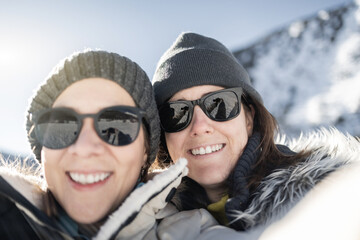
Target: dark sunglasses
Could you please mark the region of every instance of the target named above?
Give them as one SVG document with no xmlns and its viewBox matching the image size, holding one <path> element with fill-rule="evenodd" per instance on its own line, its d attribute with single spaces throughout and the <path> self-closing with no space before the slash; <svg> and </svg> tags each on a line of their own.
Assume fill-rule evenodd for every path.
<svg viewBox="0 0 360 240">
<path fill-rule="evenodd" d="M 60 149 L 68 147 L 76 141 L 80 133 L 83 123 L 83 119 L 88 117 L 94 119 L 94 127 L 99 137 L 105 142 L 114 146 L 122 146 L 130 144 L 137 138 L 142 121 L 145 112 L 136 107 L 126 106 L 114 106 L 102 110 L 95 114 L 80 114 L 69 108 L 56 108 L 46 109 L 34 114 L 35 130 L 36 139 L 40 142 L 41 145 L 51 149 Z"/>
<path fill-rule="evenodd" d="M 224 89 L 207 94 L 201 98 L 196 100 L 191 101 L 187 101 L 183 100 L 164 103 L 159 109 L 160 118 L 162 127 L 165 132 L 177 132 L 182 130 L 186 128 L 191 122 L 195 105 L 199 105 L 203 112 L 212 120 L 221 122 L 230 120 L 238 116 L 240 112 L 241 101 L 241 97 L 243 92 L 242 88 L 238 87 L 236 88 L 232 88 Z"/>
</svg>

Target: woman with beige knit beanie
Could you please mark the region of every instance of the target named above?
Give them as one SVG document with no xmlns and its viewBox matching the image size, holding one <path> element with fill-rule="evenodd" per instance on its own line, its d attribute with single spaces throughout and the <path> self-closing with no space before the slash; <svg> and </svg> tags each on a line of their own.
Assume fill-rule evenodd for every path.
<svg viewBox="0 0 360 240">
<path fill-rule="evenodd" d="M 32 167 L 15 167 L 9 164 L 0 168 L 0 239 L 157 239 L 157 218 L 161 219 L 173 212 L 166 209 L 167 203 L 173 194 L 173 190 L 180 182 L 181 178 L 187 171 L 184 161 L 146 183 L 148 168 L 154 160 L 157 152 L 160 134 L 159 118 L 151 84 L 146 74 L 138 65 L 127 58 L 111 52 L 85 50 L 87 51 L 75 53 L 58 64 L 32 97 L 27 113 L 26 128 L 33 153 L 42 166 L 36 170 Z"/>
</svg>

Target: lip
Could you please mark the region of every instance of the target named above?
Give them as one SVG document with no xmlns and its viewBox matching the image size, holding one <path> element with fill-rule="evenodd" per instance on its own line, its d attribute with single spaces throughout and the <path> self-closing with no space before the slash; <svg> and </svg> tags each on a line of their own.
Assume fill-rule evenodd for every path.
<svg viewBox="0 0 360 240">
<path fill-rule="evenodd" d="M 92 183 L 82 184 L 73 180 L 70 175 L 70 171 L 69 170 L 67 173 L 66 171 L 66 175 L 68 179 L 68 180 L 73 188 L 79 191 L 87 191 L 96 190 L 96 189 L 101 187 L 108 183 L 112 178 L 113 174 L 112 172 L 105 172 L 109 174 L 111 174 L 104 179 Z M 73 173 L 85 174 L 86 175 L 95 174 L 94 172 L 88 173 L 90 172 L 85 172 L 71 171 Z M 104 173 L 103 171 L 102 173 Z"/>
<path fill-rule="evenodd" d="M 187 153 L 191 155 L 193 157 L 204 157 L 208 156 L 221 152 L 226 146 L 226 144 L 224 143 L 218 143 L 214 144 L 203 144 L 196 147 L 194 147 L 188 150 Z"/>
</svg>

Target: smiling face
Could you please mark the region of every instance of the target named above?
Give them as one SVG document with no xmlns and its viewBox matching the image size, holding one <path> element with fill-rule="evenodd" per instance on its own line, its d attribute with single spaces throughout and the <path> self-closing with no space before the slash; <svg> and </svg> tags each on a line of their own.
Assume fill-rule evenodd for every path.
<svg viewBox="0 0 360 240">
<path fill-rule="evenodd" d="M 145 163 L 147 158 L 143 128 L 141 126 L 139 134 L 135 141 L 125 146 L 112 146 L 100 139 L 96 132 L 91 118 L 84 118 L 83 126 L 76 142 L 67 148 L 55 150 L 43 147 L 41 154 L 42 163 L 48 187 L 58 201 L 69 215 L 77 222 L 86 224 L 95 222 L 100 220 L 110 212 L 118 207 L 135 186 L 140 174 L 141 168 Z M 53 107 L 69 107 L 81 114 L 97 113 L 102 109 L 111 106 L 120 105 L 135 106 L 134 101 L 127 91 L 112 81 L 99 78 L 92 78 L 79 81 L 69 86 L 54 102 Z"/>
<path fill-rule="evenodd" d="M 243 151 L 252 132 L 253 122 L 253 113 L 245 108 L 242 103 L 240 114 L 235 118 L 229 121 L 219 122 L 214 121 L 208 118 L 199 106 L 195 106 L 192 120 L 188 127 L 180 132 L 170 133 L 165 133 L 166 142 L 171 158 L 176 162 L 177 158 L 184 157 L 188 159 L 188 164 L 189 172 L 188 176 L 204 187 L 207 193 L 209 189 L 222 187 Z M 223 89 L 222 87 L 210 85 L 198 86 L 182 90 L 176 93 L 169 101 L 186 100 L 195 100 L 200 98 L 205 94 Z"/>
</svg>

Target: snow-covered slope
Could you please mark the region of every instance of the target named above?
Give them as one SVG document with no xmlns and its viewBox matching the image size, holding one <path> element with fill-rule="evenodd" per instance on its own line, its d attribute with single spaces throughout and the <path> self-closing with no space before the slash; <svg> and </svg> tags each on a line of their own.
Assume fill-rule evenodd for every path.
<svg viewBox="0 0 360 240">
<path fill-rule="evenodd" d="M 312 16 L 296 21 L 266 36 L 250 46 L 233 53 L 248 71 L 252 78 L 254 85 L 263 97 L 265 105 L 278 120 L 282 129 L 289 134 L 297 134 L 319 126 L 335 126 L 345 132 L 360 136 L 360 7 L 360 0 L 357 0 L 332 9 L 320 11 Z"/>
</svg>

